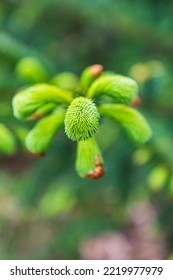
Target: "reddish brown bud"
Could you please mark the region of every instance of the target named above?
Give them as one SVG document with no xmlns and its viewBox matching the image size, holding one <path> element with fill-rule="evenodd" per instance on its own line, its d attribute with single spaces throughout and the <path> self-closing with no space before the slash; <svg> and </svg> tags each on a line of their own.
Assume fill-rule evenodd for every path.
<svg viewBox="0 0 173 280">
<path fill-rule="evenodd" d="M 91 75 L 94 77 L 98 77 L 103 71 L 103 66 L 99 64 L 94 64 L 96 65 L 91 66 Z"/>
<path fill-rule="evenodd" d="M 102 165 L 100 156 L 99 155 L 95 157 L 95 169 L 92 171 L 87 173 L 85 177 L 87 178 L 94 179 L 94 180 L 99 179 L 104 175 L 105 171 L 103 165 Z"/>
<path fill-rule="evenodd" d="M 41 158 L 45 156 L 45 153 L 32 153 L 30 152 L 29 154 L 37 158 Z"/>
<path fill-rule="evenodd" d="M 142 103 L 142 101 L 140 97 L 138 96 L 134 101 L 132 105 L 135 107 L 137 107 L 141 105 Z"/>
</svg>

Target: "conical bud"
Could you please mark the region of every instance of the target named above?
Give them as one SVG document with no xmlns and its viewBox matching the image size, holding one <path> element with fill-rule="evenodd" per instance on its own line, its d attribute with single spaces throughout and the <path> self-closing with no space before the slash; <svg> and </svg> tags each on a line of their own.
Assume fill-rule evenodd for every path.
<svg viewBox="0 0 173 280">
<path fill-rule="evenodd" d="M 83 89 L 87 89 L 101 74 L 103 71 L 103 66 L 99 64 L 95 64 L 93 65 L 88 67 L 84 69 L 84 70 L 81 75 L 80 82 L 81 85 Z"/>
<path fill-rule="evenodd" d="M 68 137 L 74 141 L 76 141 L 85 140 L 90 138 L 95 134 L 98 129 L 99 123 L 99 118 L 100 116 L 96 107 L 94 103 L 90 99 L 82 97 L 81 97 L 74 99 L 68 108 L 65 117 L 65 130 Z"/>
</svg>

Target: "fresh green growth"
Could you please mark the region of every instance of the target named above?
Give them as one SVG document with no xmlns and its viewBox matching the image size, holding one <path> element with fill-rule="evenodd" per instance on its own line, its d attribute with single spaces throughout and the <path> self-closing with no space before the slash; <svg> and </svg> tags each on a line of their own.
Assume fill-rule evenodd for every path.
<svg viewBox="0 0 173 280">
<path fill-rule="evenodd" d="M 82 90 L 87 90 L 92 83 L 102 74 L 103 70 L 103 66 L 99 64 L 95 64 L 95 65 L 90 66 L 84 69 L 84 70 L 81 75 L 80 81 L 81 87 L 84 89 Z"/>
<path fill-rule="evenodd" d="M 47 150 L 55 133 L 62 127 L 64 121 L 64 117 L 65 113 L 64 110 L 60 110 L 55 113 L 40 120 L 38 122 L 35 126 L 28 134 L 26 138 L 26 145 L 29 151 L 30 151 L 35 154 L 40 155 L 44 155 L 44 154 Z"/>
<path fill-rule="evenodd" d="M 12 133 L 10 131 L 4 124 L 0 124 L 0 151 L 7 155 L 9 155 L 13 154 L 16 150 L 16 145 L 15 140 Z"/>
<path fill-rule="evenodd" d="M 54 105 L 65 104 L 69 104 L 72 100 L 72 96 L 73 96 L 71 92 L 64 91 L 63 89 L 60 89 L 55 86 L 46 84 L 39 84 L 34 86 L 33 86 L 26 89 L 20 92 L 14 97 L 13 102 L 14 114 L 16 118 L 23 119 L 34 118 L 35 115 L 37 116 L 35 118 L 38 118 L 37 114 L 39 110 L 43 109 L 42 115 L 38 117 L 42 117 L 49 112 L 50 108 L 54 107 Z"/>
<path fill-rule="evenodd" d="M 16 67 L 16 71 L 18 75 L 27 80 L 31 82 L 38 83 L 39 83 L 43 82 L 48 79 L 48 74 L 44 66 L 37 57 L 25 57 L 19 61 Z"/>
<path fill-rule="evenodd" d="M 138 111 L 125 105 L 118 104 L 104 104 L 99 107 L 99 112 L 104 115 L 110 117 L 119 122 L 126 131 L 131 140 L 137 144 L 141 145 L 143 144 L 150 139 L 151 135 L 152 134 L 151 129 L 146 120 Z"/>
<path fill-rule="evenodd" d="M 74 99 L 70 106 L 69 106 L 65 116 L 65 130 L 68 137 L 74 141 L 76 141 L 85 140 L 90 138 L 95 134 L 98 129 L 99 123 L 99 118 L 100 116 L 96 107 L 96 106 L 93 101 L 87 98 L 81 97 L 79 97 Z"/>
<path fill-rule="evenodd" d="M 91 98 L 95 98 L 104 95 L 112 97 L 113 101 L 114 102 L 119 103 L 123 103 L 128 104 L 134 101 L 137 96 L 138 92 L 138 87 L 135 81 L 127 77 L 126 77 L 119 75 L 106 75 L 97 79 L 91 86 L 88 91 L 88 97 Z"/>
<path fill-rule="evenodd" d="M 75 90 L 78 86 L 79 83 L 78 78 L 74 73 L 68 72 L 63 72 L 61 73 L 56 75 L 52 78 L 51 83 L 58 87 L 59 87 L 65 90 Z"/>
<path fill-rule="evenodd" d="M 76 167 L 77 171 L 81 177 L 85 177 L 93 179 L 99 179 L 104 175 L 103 158 L 96 142 L 95 137 L 99 127 L 100 116 L 107 116 L 117 121 L 125 130 L 132 141 L 138 145 L 142 145 L 150 139 L 152 133 L 149 125 L 144 117 L 137 111 L 130 106 L 131 103 L 134 106 L 138 93 L 138 87 L 135 81 L 130 78 L 120 75 L 115 74 L 109 71 L 103 71 L 102 65 L 93 65 L 86 68 L 81 75 L 80 79 L 71 73 L 64 73 L 56 75 L 50 81 L 53 85 L 47 83 L 34 85 L 19 92 L 13 99 L 13 108 L 14 114 L 18 119 L 33 120 L 41 119 L 28 134 L 26 138 L 26 145 L 29 151 L 37 155 L 41 155 L 45 154 L 50 144 L 53 137 L 57 133 L 64 123 L 66 135 L 72 140 L 77 142 L 77 154 Z M 106 98 L 100 99 L 101 96 L 109 97 L 109 104 Z"/>
<path fill-rule="evenodd" d="M 91 138 L 85 141 L 79 141 L 78 144 L 77 148 L 77 152 L 76 169 L 81 177 L 91 177 L 95 173 L 93 172 L 97 172 L 97 167 L 103 164 L 103 160 L 101 154 L 101 153 L 95 139 L 93 138 Z"/>
</svg>

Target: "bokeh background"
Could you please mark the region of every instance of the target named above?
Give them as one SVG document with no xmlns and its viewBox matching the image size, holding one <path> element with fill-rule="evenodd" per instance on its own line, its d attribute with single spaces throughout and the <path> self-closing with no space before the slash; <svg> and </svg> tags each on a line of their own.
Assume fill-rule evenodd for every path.
<svg viewBox="0 0 173 280">
<path fill-rule="evenodd" d="M 16 144 L 12 154 L 5 149 L 0 137 L 0 258 L 6 259 L 173 259 L 173 101 L 172 57 L 173 53 L 173 2 L 168 0 L 67 0 L 0 0 L 0 122 L 10 130 Z M 75 170 L 75 161 L 76 145 L 66 137 L 63 131 L 55 137 L 45 158 L 35 158 L 26 151 L 23 142 L 28 128 L 33 126 L 16 120 L 12 115 L 11 100 L 18 89 L 28 85 L 16 72 L 16 63 L 25 56 L 36 56 L 43 62 L 51 77 L 63 71 L 71 71 L 79 75 L 86 66 L 98 63 L 102 64 L 106 70 L 110 70 L 133 77 L 139 84 L 142 103 L 138 108 L 146 117 L 153 130 L 153 138 L 143 147 L 135 147 L 127 138 L 116 123 L 106 119 L 102 122 L 97 137 L 105 159 L 106 173 L 103 179 L 95 181 L 78 177 Z"/>
</svg>

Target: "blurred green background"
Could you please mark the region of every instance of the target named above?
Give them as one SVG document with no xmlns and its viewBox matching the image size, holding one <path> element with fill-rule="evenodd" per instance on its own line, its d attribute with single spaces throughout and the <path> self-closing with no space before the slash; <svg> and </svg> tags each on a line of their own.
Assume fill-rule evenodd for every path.
<svg viewBox="0 0 173 280">
<path fill-rule="evenodd" d="M 17 148 L 14 147 L 12 156 L 0 143 L 0 259 L 168 259 L 173 258 L 173 128 L 173 81 L 172 76 L 173 30 L 173 2 L 168 0 L 85 0 L 36 0 L 0 0 L 0 122 L 6 126 L 14 138 Z M 153 137 L 144 147 L 138 148 L 133 145 L 114 122 L 106 119 L 102 122 L 97 137 L 105 159 L 106 173 L 102 180 L 94 181 L 78 177 L 75 170 L 76 145 L 66 137 L 63 131 L 55 137 L 45 158 L 35 158 L 28 153 L 22 143 L 28 128 L 25 122 L 18 121 L 12 116 L 11 100 L 17 90 L 29 84 L 15 72 L 17 61 L 26 56 L 36 56 L 42 61 L 51 77 L 63 71 L 72 71 L 79 75 L 86 66 L 98 63 L 103 65 L 106 70 L 110 70 L 130 76 L 138 82 L 142 103 L 138 108 L 146 117 L 153 130 Z"/>
</svg>

